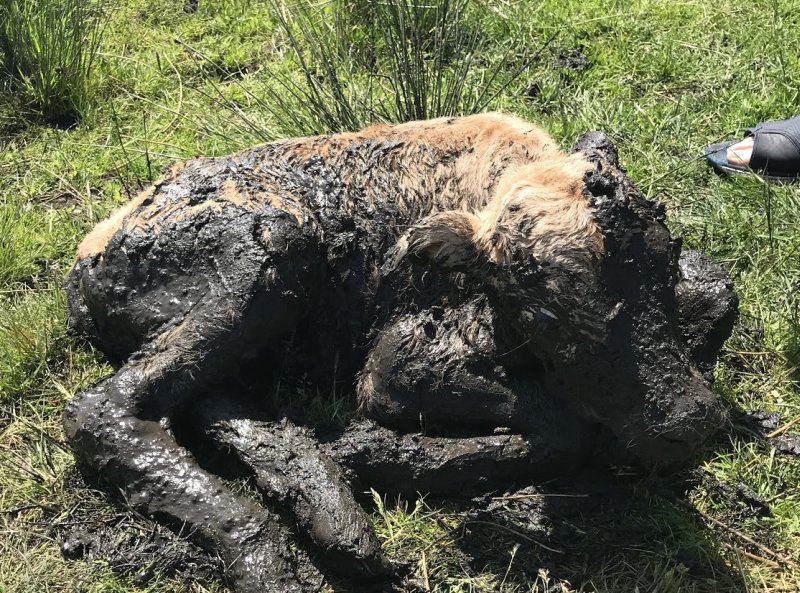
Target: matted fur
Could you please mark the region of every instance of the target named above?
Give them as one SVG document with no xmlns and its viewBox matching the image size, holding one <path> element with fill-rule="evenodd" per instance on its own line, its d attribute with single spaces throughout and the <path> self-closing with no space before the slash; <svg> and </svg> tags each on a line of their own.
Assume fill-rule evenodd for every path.
<svg viewBox="0 0 800 593">
<path fill-rule="evenodd" d="M 569 258 L 578 252 L 591 259 L 602 253 L 602 237 L 593 221 L 581 181 L 589 165 L 580 155 L 565 155 L 542 129 L 519 118 L 498 114 L 484 114 L 461 118 L 447 118 L 396 125 L 376 125 L 359 132 L 286 140 L 272 145 L 286 158 L 303 159 L 315 154 L 336 165 L 345 185 L 369 184 L 370 178 L 358 169 L 364 164 L 357 159 L 348 161 L 346 154 L 354 146 L 372 143 L 394 147 L 381 173 L 393 175 L 401 196 L 393 205 L 408 222 L 428 214 L 452 210 L 476 217 L 467 224 L 472 233 L 469 238 L 498 262 L 503 256 L 505 231 L 523 232 L 534 256 L 559 253 Z M 274 184 L 267 163 L 253 173 L 260 178 L 264 189 L 256 194 L 238 186 L 236 179 L 226 179 L 202 201 L 164 199 L 164 193 L 188 168 L 201 168 L 214 160 L 201 158 L 174 166 L 164 177 L 102 222 L 81 242 L 76 255 L 78 260 L 101 253 L 114 233 L 158 233 L 161 225 L 187 217 L 208 208 L 218 209 L 226 202 L 238 203 L 254 209 L 264 205 L 282 208 L 301 222 L 313 207 L 298 201 Z M 382 208 L 380 191 L 366 193 L 374 208 Z M 449 162 L 435 162 L 436 155 L 453 154 Z M 231 156 L 234 163 L 258 148 Z M 358 205 L 345 205 L 356 216 Z"/>
</svg>

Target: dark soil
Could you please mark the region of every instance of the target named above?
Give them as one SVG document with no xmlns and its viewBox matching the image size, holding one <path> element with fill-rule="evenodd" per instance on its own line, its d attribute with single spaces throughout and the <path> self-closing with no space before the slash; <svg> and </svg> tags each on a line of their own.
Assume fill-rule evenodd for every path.
<svg viewBox="0 0 800 593">
<path fill-rule="evenodd" d="M 577 48 L 557 50 L 554 57 L 553 62 L 555 68 L 565 69 L 579 72 L 587 69 L 591 67 L 592 63 L 583 52 L 583 47 L 575 47 Z"/>
<path fill-rule="evenodd" d="M 770 443 L 781 453 L 797 456 L 800 456 L 800 434 L 782 434 L 770 440 Z"/>
</svg>

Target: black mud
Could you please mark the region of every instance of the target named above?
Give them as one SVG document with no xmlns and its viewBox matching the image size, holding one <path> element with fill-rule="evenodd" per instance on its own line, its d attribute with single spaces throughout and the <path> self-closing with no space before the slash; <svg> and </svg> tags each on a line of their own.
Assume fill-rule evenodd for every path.
<svg viewBox="0 0 800 593">
<path fill-rule="evenodd" d="M 253 420 L 243 413 L 248 409 L 224 399 L 206 400 L 193 416 L 194 429 L 205 435 L 217 447 L 232 454 L 253 473 L 257 486 L 268 501 L 289 511 L 322 554 L 324 560 L 331 570 L 343 576 L 372 576 L 387 573 L 389 568 L 382 556 L 368 516 L 356 501 L 340 467 L 325 454 L 311 432 L 286 420 L 276 423 Z"/>
<path fill-rule="evenodd" d="M 200 469 L 186 451 L 178 446 L 160 422 L 139 420 L 125 415 L 125 406 L 114 401 L 119 395 L 112 392 L 109 397 L 102 383 L 72 402 L 66 413 L 65 424 L 70 441 L 82 451 L 82 468 L 99 485 L 118 484 L 125 488 L 117 491 L 135 511 L 157 518 L 177 532 L 185 534 L 203 548 L 219 555 L 227 568 L 226 577 L 239 591 L 282 590 L 302 593 L 318 590 L 322 582 L 321 575 L 306 552 L 293 546 L 294 536 L 275 513 L 229 490 L 224 482 Z"/>
<path fill-rule="evenodd" d="M 690 354 L 701 371 L 710 374 L 725 341 L 731 334 L 738 315 L 738 298 L 734 290 L 730 277 L 721 265 L 700 253 L 692 250 L 686 250 L 681 253 L 680 264 L 680 280 L 675 289 L 679 312 L 679 321 L 683 340 L 690 350 Z"/>
<path fill-rule="evenodd" d="M 553 59 L 553 64 L 555 68 L 571 70 L 580 72 L 591 67 L 592 63 L 584 53 L 582 47 L 576 47 L 571 49 L 564 49 L 556 51 L 555 55 Z"/>
<path fill-rule="evenodd" d="M 800 456 L 800 434 L 783 434 L 775 437 L 771 440 L 771 444 L 781 453 L 797 456 Z"/>
<path fill-rule="evenodd" d="M 72 324 L 121 365 L 113 376 L 81 393 L 66 407 L 65 432 L 84 472 L 137 511 L 160 521 L 220 558 L 237 593 L 317 591 L 326 571 L 370 578 L 390 571 L 352 484 L 409 494 L 427 492 L 460 498 L 515 482 L 568 474 L 592 462 L 604 439 L 652 464 L 685 462 L 724 419 L 721 403 L 697 370 L 711 366 L 735 316 L 735 297 L 723 269 L 691 253 L 679 261 L 680 243 L 664 226 L 664 207 L 645 200 L 620 168 L 613 143 L 601 133 L 586 134 L 576 145 L 593 165 L 583 183 L 606 252 L 590 265 L 559 252 L 532 261 L 526 233 L 535 223 L 525 219 L 513 230 L 498 224 L 494 243 L 510 242 L 507 262 L 480 255 L 460 194 L 472 191 L 472 208 L 488 197 L 507 167 L 531 157 L 521 142 L 504 145 L 488 157 L 486 186 L 471 188 L 456 162 L 476 150 L 471 135 L 443 148 L 429 146 L 419 135 L 400 138 L 323 137 L 272 144 L 217 159 L 198 159 L 182 165 L 151 189 L 101 251 L 78 260 L 67 284 Z M 358 393 L 363 417 L 339 431 L 316 430 L 280 418 L 271 396 L 283 384 L 303 380 L 321 392 Z M 222 452 L 251 475 L 266 505 L 235 493 L 203 460 L 203 447 Z M 238 406 L 237 380 L 249 395 L 261 394 L 257 414 Z M 91 548 L 80 533 L 65 538 L 65 554 L 76 556 Z M 408 245 L 426 246 L 395 262 L 401 235 Z M 444 229 L 434 205 L 449 212 Z"/>
<path fill-rule="evenodd" d="M 225 578 L 226 567 L 219 557 L 208 553 L 185 537 L 178 536 L 164 527 L 124 507 L 110 507 L 88 483 L 76 472 L 70 471 L 65 478 L 67 487 L 78 495 L 79 504 L 65 509 L 49 508 L 44 516 L 47 527 L 47 535 L 58 543 L 62 556 L 69 560 L 81 560 L 104 563 L 116 573 L 128 579 L 137 587 L 146 587 L 153 579 L 176 578 L 189 585 L 194 582 L 202 584 Z"/>
<path fill-rule="evenodd" d="M 779 412 L 771 412 L 764 410 L 753 410 L 747 411 L 735 410 L 732 415 L 733 426 L 744 436 L 751 438 L 763 446 L 774 447 L 777 452 L 788 455 L 800 456 L 800 434 L 794 431 L 791 423 L 784 420 Z"/>
<path fill-rule="evenodd" d="M 418 434 L 400 435 L 368 421 L 355 422 L 335 438 L 326 437 L 322 445 L 329 456 L 346 468 L 364 484 L 385 491 L 403 493 L 407 495 L 422 492 L 460 497 L 497 488 L 512 481 L 532 476 L 546 478 L 578 464 L 580 446 L 562 435 L 549 439 L 544 435 L 500 435 L 464 438 L 431 437 Z"/>
</svg>

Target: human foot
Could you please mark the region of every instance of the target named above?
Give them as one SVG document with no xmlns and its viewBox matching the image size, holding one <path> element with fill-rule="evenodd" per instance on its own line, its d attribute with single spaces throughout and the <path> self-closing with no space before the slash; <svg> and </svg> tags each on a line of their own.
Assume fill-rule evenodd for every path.
<svg viewBox="0 0 800 593">
<path fill-rule="evenodd" d="M 745 173 L 756 171 L 764 178 L 774 181 L 793 181 L 800 178 L 800 115 L 790 119 L 760 123 L 756 127 L 748 129 L 743 140 L 732 140 L 711 145 L 706 148 L 704 152 L 707 160 L 718 173 L 725 174 Z"/>
<path fill-rule="evenodd" d="M 729 163 L 744 167 L 748 167 L 751 159 L 754 143 L 753 137 L 748 137 L 728 147 L 726 152 L 726 156 Z"/>
</svg>

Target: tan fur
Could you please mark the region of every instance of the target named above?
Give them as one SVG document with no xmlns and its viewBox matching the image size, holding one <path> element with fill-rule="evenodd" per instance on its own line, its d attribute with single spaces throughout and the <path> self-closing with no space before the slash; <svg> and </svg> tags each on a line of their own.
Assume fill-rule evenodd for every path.
<svg viewBox="0 0 800 593">
<path fill-rule="evenodd" d="M 277 209 L 281 209 L 294 217 L 298 224 L 303 224 L 305 217 L 303 211 L 299 204 L 293 200 L 279 196 L 276 192 L 264 192 L 253 197 L 254 202 L 268 204 Z"/>
<path fill-rule="evenodd" d="M 466 143 L 472 146 L 473 150 L 460 156 L 456 162 L 454 171 L 446 170 L 447 178 L 441 181 L 446 190 L 441 192 L 437 209 L 454 209 L 465 208 L 473 210 L 484 206 L 492 196 L 499 180 L 498 173 L 492 168 L 505 157 L 509 164 L 537 161 L 561 154 L 556 144 L 548 134 L 536 126 L 517 117 L 493 113 L 458 118 L 441 118 L 427 121 L 411 122 L 394 126 L 379 125 L 368 128 L 362 132 L 364 138 L 387 141 L 404 141 L 413 151 L 420 143 L 443 150 L 455 149 Z M 419 188 L 420 177 L 405 171 L 404 182 L 408 189 L 407 195 L 412 197 Z"/>
<path fill-rule="evenodd" d="M 351 145 L 372 141 L 399 146 L 382 165 L 390 169 L 404 191 L 395 206 L 401 212 L 435 213 L 449 211 L 468 213 L 476 216 L 475 222 L 470 221 L 473 241 L 499 263 L 507 254 L 507 240 L 523 240 L 536 258 L 546 254 L 585 265 L 598 259 L 602 253 L 602 236 L 594 223 L 583 192 L 583 177 L 588 165 L 581 156 L 564 154 L 547 134 L 536 126 L 516 117 L 491 113 L 458 118 L 446 118 L 395 125 L 375 125 L 359 132 L 286 140 L 279 144 L 286 154 L 300 160 L 317 154 L 334 163 Z M 203 202 L 189 207 L 182 203 L 168 200 L 160 190 L 186 168 L 187 163 L 176 165 L 161 181 L 97 225 L 78 247 L 78 259 L 101 253 L 116 232 L 158 233 L 163 223 L 193 215 L 208 208 L 222 208 L 226 203 L 250 207 L 265 204 L 285 210 L 301 224 L 308 223 L 309 216 L 303 204 L 270 187 L 268 171 L 263 172 L 265 191 L 249 196 L 240 189 L 234 179 L 228 179 Z M 358 166 L 340 173 L 345 183 L 362 184 L 369 181 L 359 176 Z M 450 151 L 458 155 L 454 163 L 441 163 L 436 156 Z M 430 162 L 420 162 L 420 151 L 426 147 L 432 149 Z M 462 255 L 455 252 L 448 255 L 441 241 L 439 254 L 457 261 Z M 454 216 L 452 232 L 464 234 L 465 228 L 456 228 L 463 220 Z M 380 192 L 366 192 L 367 199 L 380 202 Z M 202 159 L 192 162 L 202 166 Z"/>
<path fill-rule="evenodd" d="M 541 162 L 523 166 L 509 171 L 501 180 L 495 197 L 480 214 L 482 221 L 476 240 L 490 255 L 490 259 L 499 263 L 506 257 L 507 248 L 506 241 L 510 239 L 523 242 L 535 258 L 554 260 L 562 259 L 562 263 L 579 258 L 574 264 L 594 267 L 603 251 L 602 233 L 594 221 L 583 191 L 583 176 L 590 165 L 580 156 L 559 154 Z"/>
<path fill-rule="evenodd" d="M 114 211 L 110 217 L 96 225 L 93 229 L 81 242 L 78 247 L 76 257 L 79 260 L 88 257 L 93 257 L 101 253 L 105 250 L 106 246 L 115 233 L 120 229 L 125 219 L 149 197 L 152 195 L 154 189 L 150 188 L 142 192 L 135 198 L 125 205 Z"/>
<path fill-rule="evenodd" d="M 248 201 L 248 196 L 240 192 L 235 181 L 232 179 L 228 179 L 222 183 L 220 190 L 220 197 L 224 200 L 240 206 L 246 205 Z"/>
<path fill-rule="evenodd" d="M 464 208 L 475 209 L 483 207 L 492 196 L 502 172 L 497 170 L 498 163 L 502 162 L 508 166 L 536 161 L 562 154 L 550 136 L 538 127 L 517 117 L 494 113 L 487 113 L 458 118 L 443 118 L 392 125 L 384 124 L 373 125 L 359 132 L 349 132 L 320 137 L 290 139 L 282 142 L 288 152 L 303 160 L 315 154 L 331 160 L 352 145 L 370 141 L 378 143 L 397 143 L 402 146 L 388 166 L 393 166 L 400 183 L 407 188 L 406 201 L 395 204 L 402 212 L 412 208 L 417 195 L 426 183 L 439 189 L 431 206 L 431 211 Z M 421 145 L 443 152 L 457 150 L 468 144 L 472 150 L 459 156 L 453 167 L 432 161 L 428 164 L 431 171 L 403 166 L 411 161 Z M 349 172 L 342 171 L 343 178 L 347 181 Z"/>
</svg>

